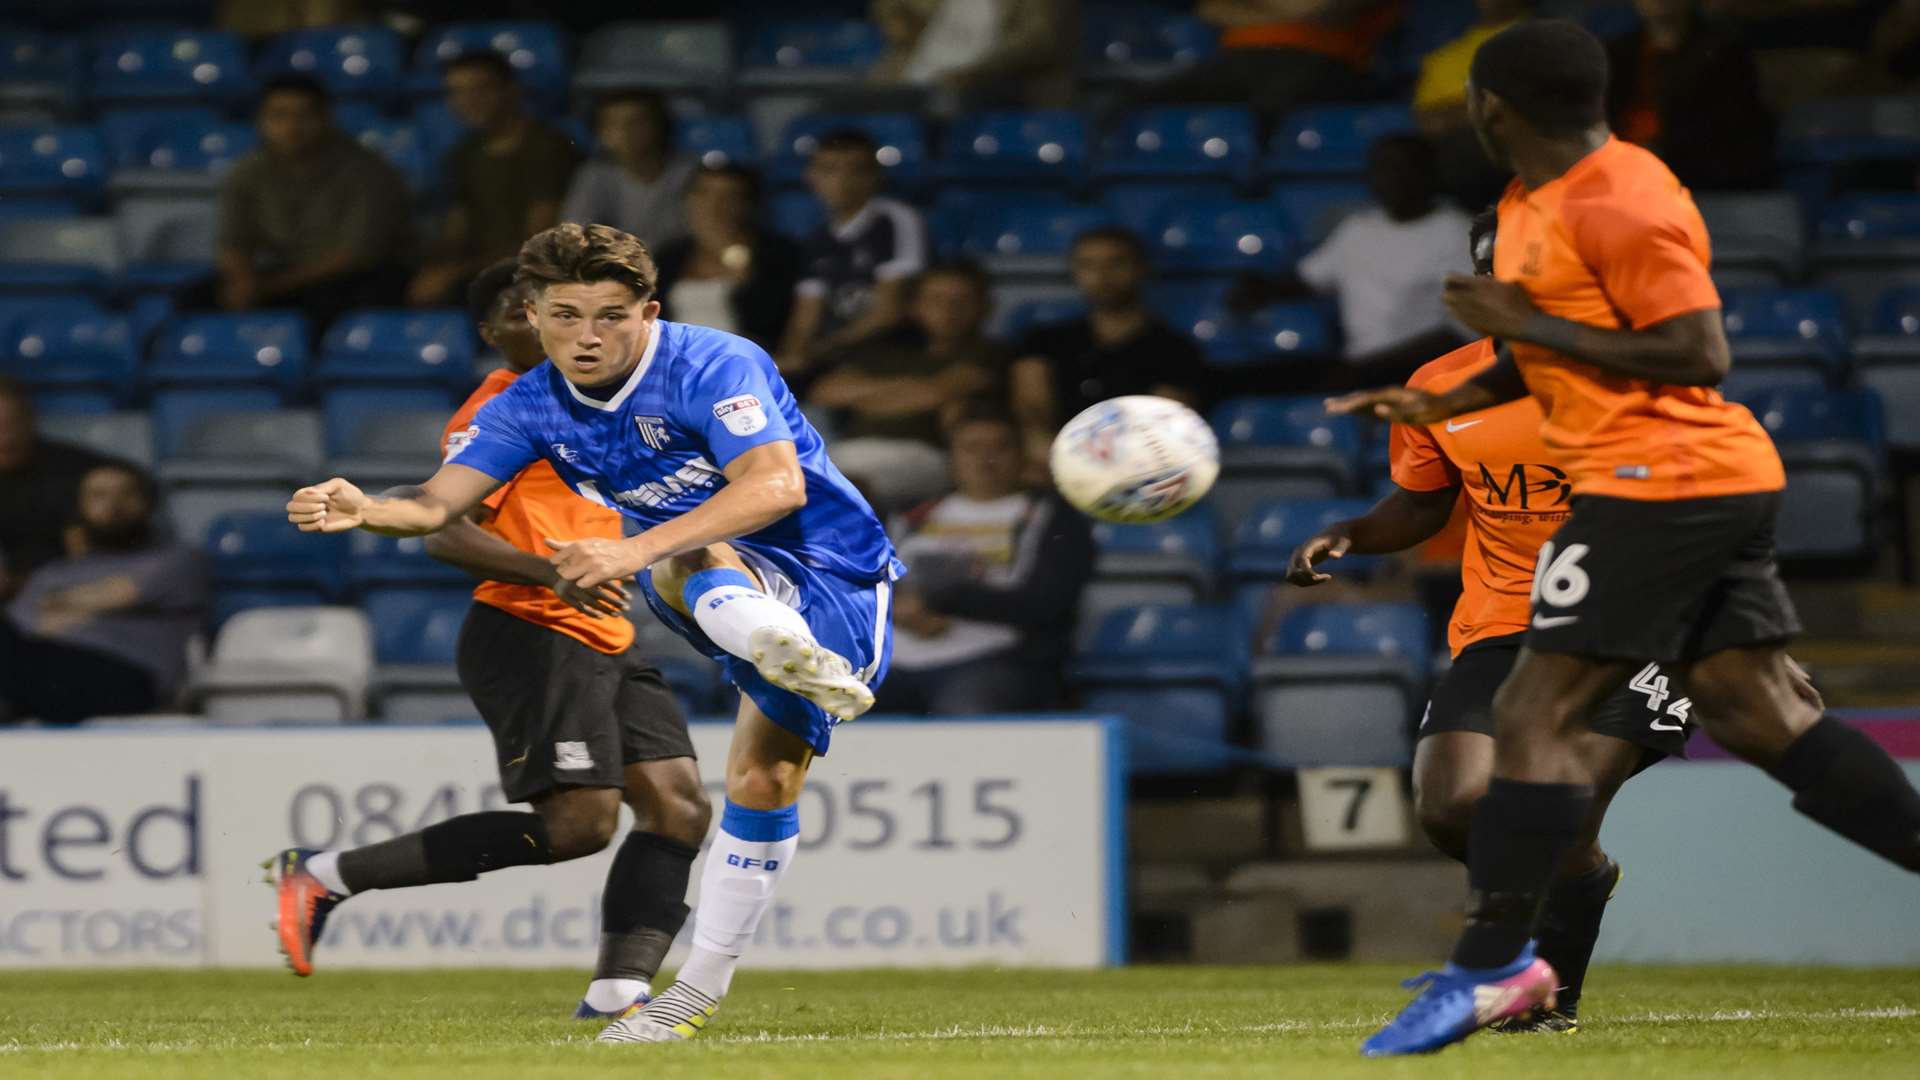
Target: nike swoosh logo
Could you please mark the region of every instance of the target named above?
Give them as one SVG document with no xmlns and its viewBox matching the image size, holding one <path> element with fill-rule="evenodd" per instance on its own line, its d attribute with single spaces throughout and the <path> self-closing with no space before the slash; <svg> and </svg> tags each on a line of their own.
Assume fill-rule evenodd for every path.
<svg viewBox="0 0 1920 1080">
<path fill-rule="evenodd" d="M 1445 428 L 1448 433 L 1454 433 L 1484 422 L 1484 419 L 1457 424 L 1450 420 L 1446 422 Z"/>
<path fill-rule="evenodd" d="M 1574 623 L 1579 620 L 1579 616 L 1575 615 L 1554 617 L 1535 615 L 1532 621 L 1532 626 L 1536 629 L 1547 629 Z"/>
</svg>

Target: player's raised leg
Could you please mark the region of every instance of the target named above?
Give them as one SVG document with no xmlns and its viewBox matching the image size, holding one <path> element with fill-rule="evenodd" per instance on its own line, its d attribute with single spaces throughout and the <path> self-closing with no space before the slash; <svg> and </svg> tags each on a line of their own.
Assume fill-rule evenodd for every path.
<svg viewBox="0 0 1920 1080">
<path fill-rule="evenodd" d="M 814 751 L 809 742 L 777 724 L 743 694 L 726 768 L 726 805 L 703 869 L 692 949 L 674 984 L 646 1005 L 608 1027 L 598 1038 L 604 1042 L 663 1042 L 688 1039 L 704 1028 L 729 990 L 734 971 L 797 851 L 799 827 L 798 801 Z"/>
</svg>

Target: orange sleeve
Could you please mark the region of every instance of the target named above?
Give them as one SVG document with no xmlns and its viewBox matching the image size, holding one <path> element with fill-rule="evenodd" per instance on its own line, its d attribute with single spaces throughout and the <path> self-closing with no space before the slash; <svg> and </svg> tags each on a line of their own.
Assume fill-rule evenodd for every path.
<svg viewBox="0 0 1920 1080">
<path fill-rule="evenodd" d="M 1426 425 L 1393 424 L 1389 433 L 1390 475 L 1395 484 L 1410 491 L 1427 492 L 1460 486 L 1462 481 L 1458 471 L 1447 457 Z"/>
<path fill-rule="evenodd" d="M 1711 278 L 1704 227 L 1690 203 L 1680 196 L 1650 205 L 1635 205 L 1618 201 L 1582 203 L 1563 207 L 1562 216 L 1577 254 L 1594 273 L 1615 310 L 1624 318 L 1627 330 L 1643 328 L 1684 313 L 1720 307 L 1720 298 Z"/>
<path fill-rule="evenodd" d="M 443 463 L 452 460 L 456 442 L 463 442 L 468 437 L 467 431 L 479 409 L 498 392 L 498 388 L 483 384 L 456 412 L 449 421 L 441 439 L 440 452 Z M 497 488 L 483 500 L 483 505 L 497 512 L 514 486 L 512 481 Z"/>
</svg>

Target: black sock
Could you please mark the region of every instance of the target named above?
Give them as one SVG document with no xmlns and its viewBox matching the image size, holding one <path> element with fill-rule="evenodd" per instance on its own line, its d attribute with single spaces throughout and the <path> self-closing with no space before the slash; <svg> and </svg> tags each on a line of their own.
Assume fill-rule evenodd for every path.
<svg viewBox="0 0 1920 1080">
<path fill-rule="evenodd" d="M 1578 876 L 1558 878 L 1549 887 L 1537 930 L 1537 954 L 1554 968 L 1560 985 L 1557 1008 L 1570 1016 L 1576 1013 L 1584 979 L 1598 937 L 1605 908 L 1620 877 L 1619 865 L 1610 859 L 1601 866 Z"/>
<path fill-rule="evenodd" d="M 1829 716 L 1824 716 L 1790 745 L 1771 775 L 1795 792 L 1794 809 L 1839 834 L 1909 870 L 1920 873 L 1920 797 L 1898 763 L 1867 735 Z"/>
<path fill-rule="evenodd" d="M 602 896 L 602 932 L 594 979 L 652 979 L 691 910 L 685 902 L 692 864 L 699 849 L 657 834 L 631 831 L 619 849 L 610 868 Z"/>
<path fill-rule="evenodd" d="M 1579 837 L 1590 810 L 1593 790 L 1589 785 L 1544 784 L 1495 778 L 1473 812 L 1468 846 L 1470 894 L 1467 925 L 1452 957 L 1460 967 L 1482 969 L 1506 966 L 1520 954 L 1530 937 L 1555 868 Z"/>
<path fill-rule="evenodd" d="M 354 892 L 473 880 L 480 874 L 505 867 L 546 864 L 553 861 L 547 827 L 538 813 L 495 811 L 462 815 L 397 838 L 341 853 L 338 866 L 342 881 Z"/>
</svg>

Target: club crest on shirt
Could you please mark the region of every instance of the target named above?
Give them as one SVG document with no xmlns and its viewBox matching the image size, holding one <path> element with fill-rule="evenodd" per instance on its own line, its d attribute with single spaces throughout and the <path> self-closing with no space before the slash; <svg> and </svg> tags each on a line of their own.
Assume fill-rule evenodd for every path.
<svg viewBox="0 0 1920 1080">
<path fill-rule="evenodd" d="M 742 437 L 754 434 L 766 427 L 767 419 L 764 407 L 755 395 L 745 394 L 722 400 L 713 405 L 713 412 L 716 418 L 721 420 L 730 433 Z"/>
<path fill-rule="evenodd" d="M 635 423 L 642 438 L 651 449 L 658 451 L 666 449 L 670 438 L 665 418 L 657 416 L 634 416 Z"/>
</svg>

